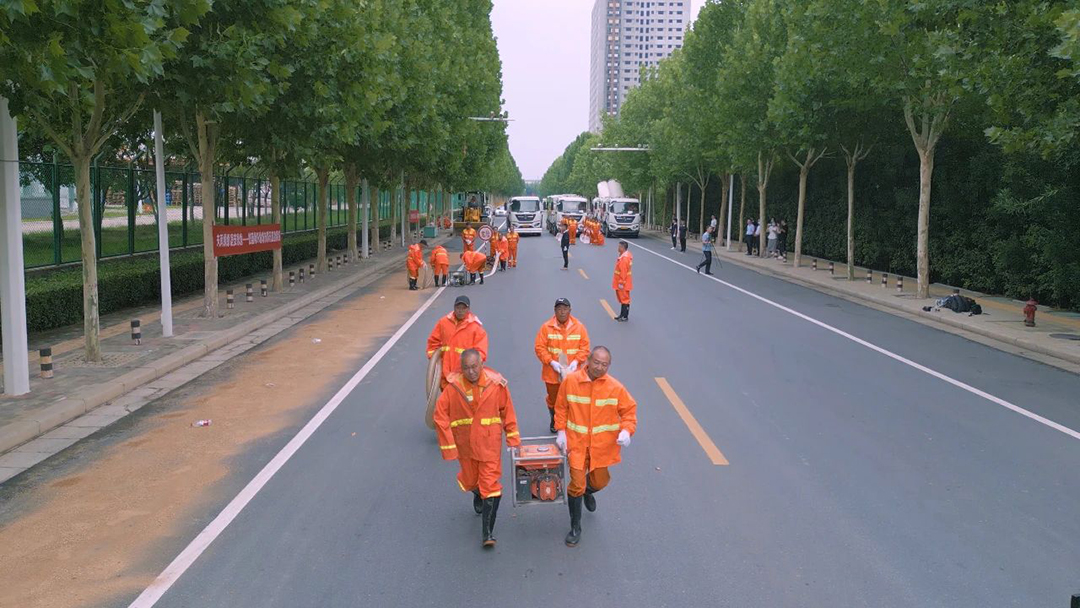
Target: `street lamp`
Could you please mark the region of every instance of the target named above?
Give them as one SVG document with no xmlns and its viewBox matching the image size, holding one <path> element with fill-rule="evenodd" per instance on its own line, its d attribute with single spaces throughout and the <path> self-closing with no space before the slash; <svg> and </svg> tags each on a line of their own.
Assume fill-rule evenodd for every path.
<svg viewBox="0 0 1080 608">
<path fill-rule="evenodd" d="M 487 116 L 475 116 L 465 117 L 469 120 L 480 122 L 510 122 L 513 120 L 508 118 L 508 112 L 504 112 L 501 114 L 497 114 L 492 112 Z"/>
</svg>

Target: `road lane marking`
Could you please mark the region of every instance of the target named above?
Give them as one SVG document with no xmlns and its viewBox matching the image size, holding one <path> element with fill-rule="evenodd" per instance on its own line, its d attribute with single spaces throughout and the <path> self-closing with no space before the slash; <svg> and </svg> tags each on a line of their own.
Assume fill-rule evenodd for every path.
<svg viewBox="0 0 1080 608">
<path fill-rule="evenodd" d="M 130 604 L 130 608 L 152 608 L 263 488 L 270 480 L 294 455 L 396 344 L 448 287 L 439 288 L 391 337 L 308 422 L 241 491 L 196 537 L 136 599 Z"/>
<path fill-rule="evenodd" d="M 587 280 L 589 279 L 588 275 L 586 274 L 584 270 L 579 268 L 578 271 L 583 278 Z"/>
<path fill-rule="evenodd" d="M 616 318 L 616 314 L 610 305 L 604 299 L 600 299 L 601 306 L 605 309 L 608 314 L 613 320 Z"/>
<path fill-rule="evenodd" d="M 708 279 L 818 326 L 826 330 L 915 369 L 1028 418 L 1080 441 L 1080 432 L 1074 430 L 1000 398 L 916 362 L 807 315 L 714 276 L 702 275 Z M 695 268 L 635 243 L 630 244 L 635 247 L 687 269 L 696 272 Z"/>
<path fill-rule="evenodd" d="M 686 425 L 714 465 L 721 466 L 728 466 L 729 462 L 701 426 L 696 419 L 673 389 L 665 378 L 657 377 L 655 381 Z"/>
</svg>

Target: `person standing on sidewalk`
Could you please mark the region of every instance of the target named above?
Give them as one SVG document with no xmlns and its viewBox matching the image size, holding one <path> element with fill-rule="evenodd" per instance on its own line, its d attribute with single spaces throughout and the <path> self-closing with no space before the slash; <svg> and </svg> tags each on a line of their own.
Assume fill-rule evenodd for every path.
<svg viewBox="0 0 1080 608">
<path fill-rule="evenodd" d="M 686 249 L 687 231 L 686 221 L 682 221 L 679 227 L 679 234 L 680 252 L 685 253 Z"/>
<path fill-rule="evenodd" d="M 608 374 L 611 362 L 611 352 L 605 347 L 599 346 L 592 350 L 583 369 L 567 376 L 558 393 L 555 408 L 556 444 L 566 453 L 570 472 L 570 482 L 567 487 L 568 501 L 571 528 L 565 539 L 566 546 L 575 547 L 580 542 L 582 506 L 592 513 L 596 510 L 595 494 L 605 488 L 610 482 L 609 467 L 621 462 L 621 449 L 629 446 L 637 428 L 636 402 L 623 385 Z"/>
<path fill-rule="evenodd" d="M 704 258 L 697 267 L 697 271 L 699 274 L 704 266 L 706 275 L 712 275 L 711 271 L 713 240 L 713 228 L 709 227 L 702 236 L 702 245 Z"/>
<path fill-rule="evenodd" d="M 562 232 L 560 236 L 560 244 L 564 263 L 563 270 L 568 270 L 568 266 L 570 242 L 570 235 L 568 226 L 564 224 L 562 228 Z"/>
<path fill-rule="evenodd" d="M 468 349 L 461 354 L 461 371 L 450 374 L 447 387 L 439 397 L 435 407 L 434 418 L 441 455 L 444 460 L 458 460 L 460 469 L 456 480 L 462 492 L 472 492 L 474 511 L 482 516 L 482 546 L 486 549 L 494 547 L 496 542 L 493 532 L 502 492 L 501 438 L 505 432 L 507 447 L 518 447 L 521 443 L 514 408 L 507 381 L 495 371 L 484 367 L 484 360 L 476 349 Z"/>
<path fill-rule="evenodd" d="M 555 434 L 554 417 L 554 407 L 561 383 L 565 376 L 576 371 L 585 364 L 589 354 L 589 337 L 585 326 L 577 319 L 571 316 L 571 305 L 568 299 L 560 298 L 555 301 L 553 317 L 544 323 L 538 331 L 535 340 L 535 353 L 542 365 L 542 380 L 546 389 L 546 401 L 549 411 L 549 431 Z"/>
<path fill-rule="evenodd" d="M 632 271 L 633 257 L 629 250 L 629 244 L 624 240 L 620 240 L 618 247 L 619 256 L 616 263 L 613 278 L 613 288 L 616 292 L 617 298 L 621 306 L 621 313 L 614 321 L 621 322 L 627 322 L 631 299 L 631 292 L 633 288 Z"/>
<path fill-rule="evenodd" d="M 751 256 L 753 252 L 753 247 L 752 243 L 754 231 L 754 223 L 752 219 L 748 219 L 744 235 L 744 240 L 747 250 L 746 255 Z"/>
<path fill-rule="evenodd" d="M 768 257 L 777 257 L 777 240 L 779 227 L 774 218 L 769 223 L 767 227 L 767 248 L 766 252 Z"/>
<path fill-rule="evenodd" d="M 671 250 L 676 250 L 678 246 L 678 242 L 679 226 L 675 218 L 672 218 L 671 224 L 669 228 L 669 232 L 671 239 L 672 245 Z"/>
<path fill-rule="evenodd" d="M 781 220 L 778 227 L 777 238 L 777 250 L 778 258 L 782 261 L 786 262 L 786 244 L 788 232 L 788 228 L 785 220 Z"/>
<path fill-rule="evenodd" d="M 756 254 L 760 257 L 762 255 L 761 248 L 761 233 L 762 235 L 761 220 L 754 220 L 754 235 L 753 242 Z"/>
</svg>

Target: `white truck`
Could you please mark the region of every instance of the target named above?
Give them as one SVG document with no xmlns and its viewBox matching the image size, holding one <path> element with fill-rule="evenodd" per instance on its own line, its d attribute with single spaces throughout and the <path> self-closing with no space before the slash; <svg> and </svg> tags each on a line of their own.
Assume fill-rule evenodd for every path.
<svg viewBox="0 0 1080 608">
<path fill-rule="evenodd" d="M 580 195 L 572 194 L 566 194 L 550 197 L 551 208 L 548 214 L 548 229 L 551 234 L 557 234 L 564 220 L 571 218 L 580 223 L 584 219 L 588 205 L 588 200 Z"/>
<path fill-rule="evenodd" d="M 544 227 L 544 216 L 542 203 L 539 197 L 523 196 L 511 198 L 506 206 L 508 213 L 508 222 L 520 234 L 530 234 L 541 235 Z"/>
<path fill-rule="evenodd" d="M 621 197 L 619 198 L 599 199 L 598 208 L 600 212 L 600 219 L 603 232 L 608 237 L 630 236 L 636 238 L 640 235 L 641 223 L 640 202 L 634 198 Z"/>
</svg>

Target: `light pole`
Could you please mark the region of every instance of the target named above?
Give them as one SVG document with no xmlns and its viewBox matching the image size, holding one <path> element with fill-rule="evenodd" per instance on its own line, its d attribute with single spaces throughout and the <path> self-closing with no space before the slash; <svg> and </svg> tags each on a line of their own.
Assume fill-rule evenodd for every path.
<svg viewBox="0 0 1080 608">
<path fill-rule="evenodd" d="M 0 311 L 3 330 L 2 342 L 4 393 L 13 397 L 30 392 L 25 296 L 24 268 L 18 152 L 18 139 L 16 122 L 9 112 L 7 99 L 0 95 Z"/>
</svg>

